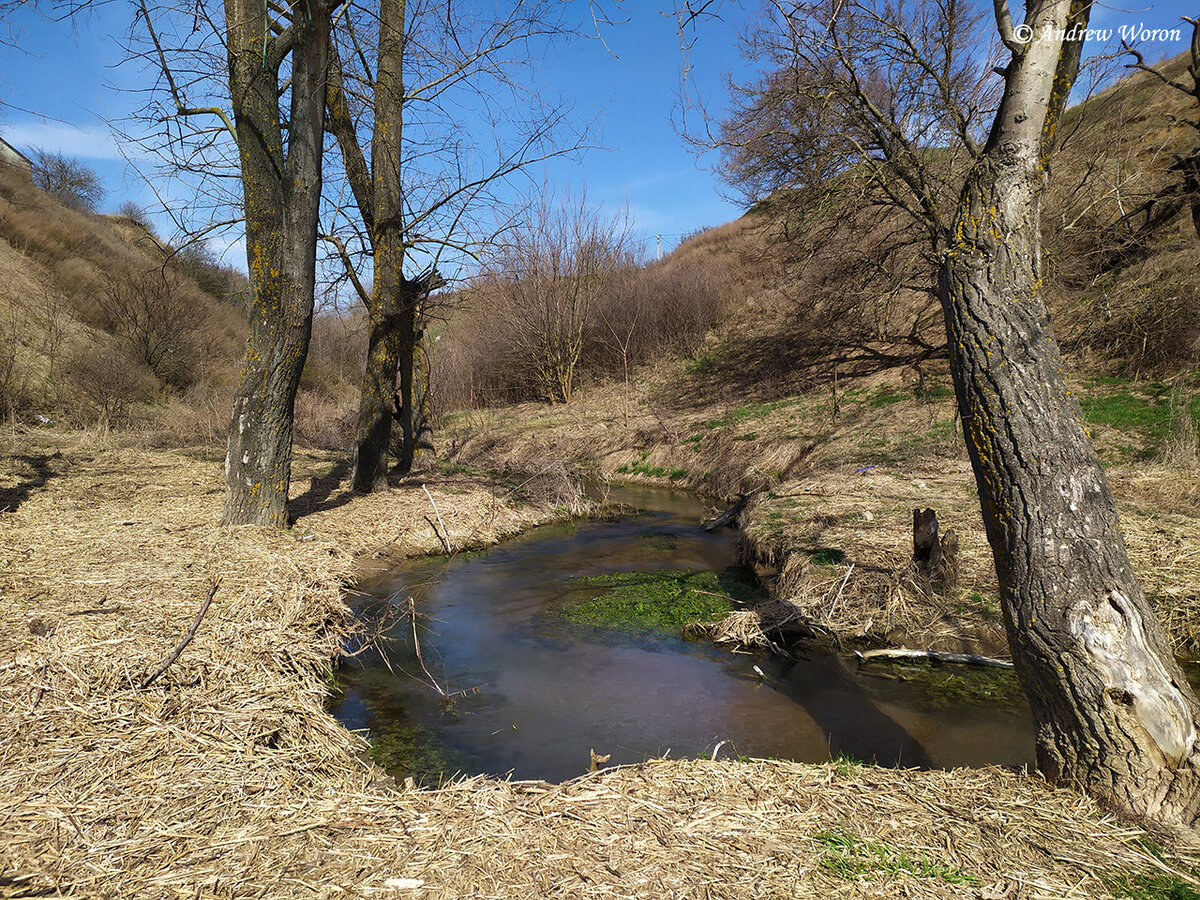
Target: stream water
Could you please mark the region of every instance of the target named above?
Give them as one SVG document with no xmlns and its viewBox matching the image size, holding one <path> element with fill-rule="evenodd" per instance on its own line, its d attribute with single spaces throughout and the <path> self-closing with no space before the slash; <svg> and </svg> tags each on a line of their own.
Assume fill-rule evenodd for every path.
<svg viewBox="0 0 1200 900">
<path fill-rule="evenodd" d="M 576 624 L 562 615 L 566 606 L 598 591 L 578 583 L 578 577 L 625 571 L 678 569 L 726 571 L 733 561 L 733 532 L 704 533 L 698 525 L 705 508 L 693 497 L 649 488 L 627 488 L 614 497 L 647 512 L 617 521 L 594 521 L 540 528 L 485 552 L 444 559 L 417 559 L 366 583 L 361 615 L 377 615 L 389 606 L 407 611 L 409 595 L 415 597 L 424 669 L 415 655 L 410 621 L 394 627 L 386 658 L 366 653 L 344 668 L 335 713 L 347 727 L 370 730 L 379 761 L 400 776 L 411 772 L 428 783 L 460 771 L 559 781 L 585 772 L 591 753 L 611 754 L 610 764 L 703 754 L 738 755 L 822 761 L 839 754 L 879 764 L 930 767 L 1033 762 L 1033 741 L 1028 708 L 1013 686 L 997 692 L 993 675 L 951 667 L 923 670 L 906 681 L 878 677 L 888 666 L 859 669 L 852 659 L 815 651 L 796 659 L 736 652 L 666 634 L 640 634 Z M 446 705 L 430 680 L 457 697 Z M 982 678 L 990 700 L 976 699 Z"/>
</svg>

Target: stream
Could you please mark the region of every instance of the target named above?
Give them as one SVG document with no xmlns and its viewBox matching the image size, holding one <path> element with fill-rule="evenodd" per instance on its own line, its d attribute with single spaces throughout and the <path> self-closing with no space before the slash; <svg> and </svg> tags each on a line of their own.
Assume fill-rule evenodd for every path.
<svg viewBox="0 0 1200 900">
<path fill-rule="evenodd" d="M 414 652 L 411 620 L 403 617 L 388 634 L 386 658 L 371 650 L 343 667 L 333 713 L 349 728 L 369 730 L 377 762 L 399 777 L 411 775 L 427 785 L 460 772 L 560 781 L 585 773 L 593 750 L 614 765 L 661 757 L 721 756 L 769 757 L 816 762 L 839 756 L 887 765 L 927 767 L 1033 763 L 1031 715 L 1011 676 L 954 667 L 901 669 L 875 664 L 860 670 L 853 659 L 815 650 L 793 657 L 737 652 L 665 632 L 632 631 L 577 622 L 568 614 L 574 605 L 602 591 L 580 577 L 665 570 L 713 570 L 722 584 L 735 582 L 733 530 L 705 533 L 698 525 L 707 508 L 695 497 L 659 489 L 622 486 L 611 498 L 646 511 L 615 521 L 586 521 L 539 528 L 484 552 L 414 560 L 364 582 L 360 616 L 408 612 L 408 596 L 415 597 L 422 665 Z M 433 682 L 454 699 L 444 702 Z"/>
</svg>

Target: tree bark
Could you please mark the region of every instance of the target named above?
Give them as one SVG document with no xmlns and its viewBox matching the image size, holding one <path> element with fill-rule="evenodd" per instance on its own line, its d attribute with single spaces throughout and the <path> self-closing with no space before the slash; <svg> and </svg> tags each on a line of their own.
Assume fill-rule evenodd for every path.
<svg viewBox="0 0 1200 900">
<path fill-rule="evenodd" d="M 405 89 L 403 73 L 407 25 L 405 0 L 382 0 L 380 9 L 378 63 L 374 89 L 375 121 L 372 143 L 372 209 L 364 214 L 364 220 L 374 223 L 370 230 L 374 264 L 375 281 L 369 310 L 370 339 L 358 420 L 354 489 L 365 493 L 387 487 L 387 455 L 390 443 L 398 370 L 400 377 L 400 406 L 398 414 L 407 450 L 397 460 L 397 471 L 407 473 L 412 463 L 412 360 L 416 329 L 416 308 L 419 296 L 416 284 L 405 279 L 403 272 L 407 248 L 402 170 Z"/>
<path fill-rule="evenodd" d="M 311 335 L 315 282 L 316 235 L 321 188 L 322 142 L 326 68 L 329 40 L 329 6 L 322 0 L 312 0 L 291 26 L 291 103 L 286 152 L 278 108 L 280 54 L 284 52 L 275 41 L 264 42 L 264 8 L 251 0 L 226 0 L 229 75 L 243 182 L 248 267 L 252 298 L 247 349 L 233 407 L 225 468 L 227 489 L 223 520 L 227 524 L 253 523 L 286 528 L 294 402 Z"/>
<path fill-rule="evenodd" d="M 968 178 L 941 263 L 939 287 L 948 333 L 956 394 L 995 564 L 1014 663 L 1034 713 L 1038 766 L 1051 783 L 1080 787 L 1118 811 L 1166 824 L 1194 827 L 1200 807 L 1200 758 L 1197 754 L 1197 703 L 1131 570 L 1111 493 L 1082 419 L 1080 405 L 1065 383 L 1063 362 L 1051 332 L 1040 288 L 1039 206 L 1053 133 L 1078 68 L 1080 45 L 1043 37 L 1044 28 L 1062 29 L 1087 20 L 1087 7 L 1078 0 L 1047 0 L 1030 6 L 1026 20 L 1035 36 L 1009 66 L 1004 97 L 985 151 Z"/>
</svg>

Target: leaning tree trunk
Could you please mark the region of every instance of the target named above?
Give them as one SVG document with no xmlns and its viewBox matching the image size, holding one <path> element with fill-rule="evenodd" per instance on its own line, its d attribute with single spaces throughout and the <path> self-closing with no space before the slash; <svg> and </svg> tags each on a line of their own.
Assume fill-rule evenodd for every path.
<svg viewBox="0 0 1200 900">
<path fill-rule="evenodd" d="M 277 106 L 279 61 L 265 54 L 263 8 L 248 0 L 226 0 L 230 83 L 242 170 L 248 265 L 253 297 L 246 351 L 231 417 L 225 470 L 227 489 L 223 520 L 226 524 L 259 524 L 286 528 L 294 402 L 311 335 L 315 282 L 316 235 L 321 188 L 322 139 L 326 62 L 329 40 L 329 12 L 322 0 L 311 0 L 306 19 L 293 24 L 290 125 L 285 153 Z"/>
<path fill-rule="evenodd" d="M 968 178 L 941 267 L 939 289 L 948 331 L 955 388 L 998 576 L 1007 630 L 1017 671 L 1034 712 L 1038 766 L 1052 783 L 1078 786 L 1120 811 L 1170 824 L 1194 825 L 1200 806 L 1200 759 L 1197 755 L 1197 703 L 1132 572 L 1110 490 L 1082 420 L 1080 405 L 1065 383 L 1062 359 L 1050 331 L 1040 280 L 1039 209 L 1049 143 L 1077 65 L 1078 47 L 1050 51 L 1036 38 L 1010 68 L 1005 96 L 985 152 Z M 1067 4 L 1052 0 L 1034 9 L 1044 12 Z M 1038 34 L 1045 22 L 1032 18 Z"/>
</svg>

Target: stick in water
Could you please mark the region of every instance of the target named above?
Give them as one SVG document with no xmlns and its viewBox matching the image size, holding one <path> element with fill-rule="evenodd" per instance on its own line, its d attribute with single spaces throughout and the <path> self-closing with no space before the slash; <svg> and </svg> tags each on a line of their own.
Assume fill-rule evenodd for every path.
<svg viewBox="0 0 1200 900">
<path fill-rule="evenodd" d="M 179 643 L 154 672 L 150 675 L 139 685 L 139 689 L 145 689 L 160 677 L 179 657 L 183 651 L 193 638 L 215 596 L 221 581 L 220 576 L 213 577 L 211 586 L 206 598 L 202 604 L 195 620 Z"/>
<path fill-rule="evenodd" d="M 924 659 L 937 662 L 985 666 L 1010 669 L 1015 668 L 1010 661 L 972 654 L 964 654 L 896 648 L 897 649 L 879 649 L 863 652 L 855 651 L 856 658 L 862 663 L 874 658 L 895 659 Z"/>
</svg>

